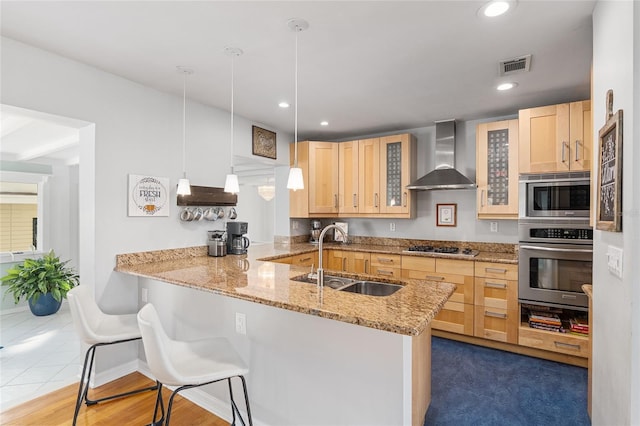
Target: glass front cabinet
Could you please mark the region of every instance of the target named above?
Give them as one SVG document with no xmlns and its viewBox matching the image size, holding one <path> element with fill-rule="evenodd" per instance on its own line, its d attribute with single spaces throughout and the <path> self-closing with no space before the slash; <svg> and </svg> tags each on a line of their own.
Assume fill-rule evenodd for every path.
<svg viewBox="0 0 640 426">
<path fill-rule="evenodd" d="M 477 218 L 482 219 L 518 219 L 518 119 L 478 124 L 476 130 L 476 141 L 477 205 Z"/>
</svg>

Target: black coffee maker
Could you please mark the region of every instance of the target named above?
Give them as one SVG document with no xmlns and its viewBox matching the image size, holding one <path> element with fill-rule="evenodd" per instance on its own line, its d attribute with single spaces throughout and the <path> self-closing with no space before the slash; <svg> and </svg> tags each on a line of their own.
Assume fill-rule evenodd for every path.
<svg viewBox="0 0 640 426">
<path fill-rule="evenodd" d="M 248 222 L 227 222 L 227 254 L 246 254 L 250 243 L 249 239 L 244 236 L 247 232 L 248 228 Z"/>
</svg>

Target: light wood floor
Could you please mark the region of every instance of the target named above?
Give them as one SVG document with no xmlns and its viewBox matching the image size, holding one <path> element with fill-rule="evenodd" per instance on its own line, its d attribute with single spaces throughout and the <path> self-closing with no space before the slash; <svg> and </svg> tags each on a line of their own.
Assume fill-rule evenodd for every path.
<svg viewBox="0 0 640 426">
<path fill-rule="evenodd" d="M 0 414 L 0 424 L 5 425 L 34 426 L 46 426 L 71 425 L 73 416 L 78 387 L 77 383 L 12 408 Z M 77 426 L 86 425 L 145 425 L 151 423 L 156 394 L 155 390 L 124 398 L 108 401 L 90 406 L 82 405 L 78 418 Z M 174 400 L 171 419 L 173 424 L 180 425 L 226 426 L 228 423 L 200 407 L 181 397 L 177 396 Z M 140 373 L 133 373 L 95 389 L 90 390 L 90 398 L 97 398 L 138 388 L 153 385 L 152 381 Z M 164 389 L 165 406 L 171 391 Z"/>
</svg>

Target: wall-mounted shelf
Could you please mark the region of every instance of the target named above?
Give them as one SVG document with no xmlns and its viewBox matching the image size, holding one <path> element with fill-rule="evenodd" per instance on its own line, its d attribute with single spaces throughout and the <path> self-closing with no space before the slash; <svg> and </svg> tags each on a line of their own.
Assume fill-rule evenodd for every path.
<svg viewBox="0 0 640 426">
<path fill-rule="evenodd" d="M 237 206 L 237 194 L 233 194 L 224 192 L 224 188 L 214 187 L 197 186 L 191 185 L 191 195 L 177 195 L 177 206 Z"/>
</svg>

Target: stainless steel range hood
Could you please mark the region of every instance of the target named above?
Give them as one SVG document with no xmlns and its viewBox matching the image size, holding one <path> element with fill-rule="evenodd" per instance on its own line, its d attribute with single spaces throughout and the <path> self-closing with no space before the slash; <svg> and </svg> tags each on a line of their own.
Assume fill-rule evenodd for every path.
<svg viewBox="0 0 640 426">
<path fill-rule="evenodd" d="M 455 169 L 455 120 L 436 121 L 436 140 L 435 151 L 436 169 L 407 186 L 406 188 L 412 190 L 438 190 L 461 189 L 475 189 L 477 186 L 474 182 Z"/>
</svg>

